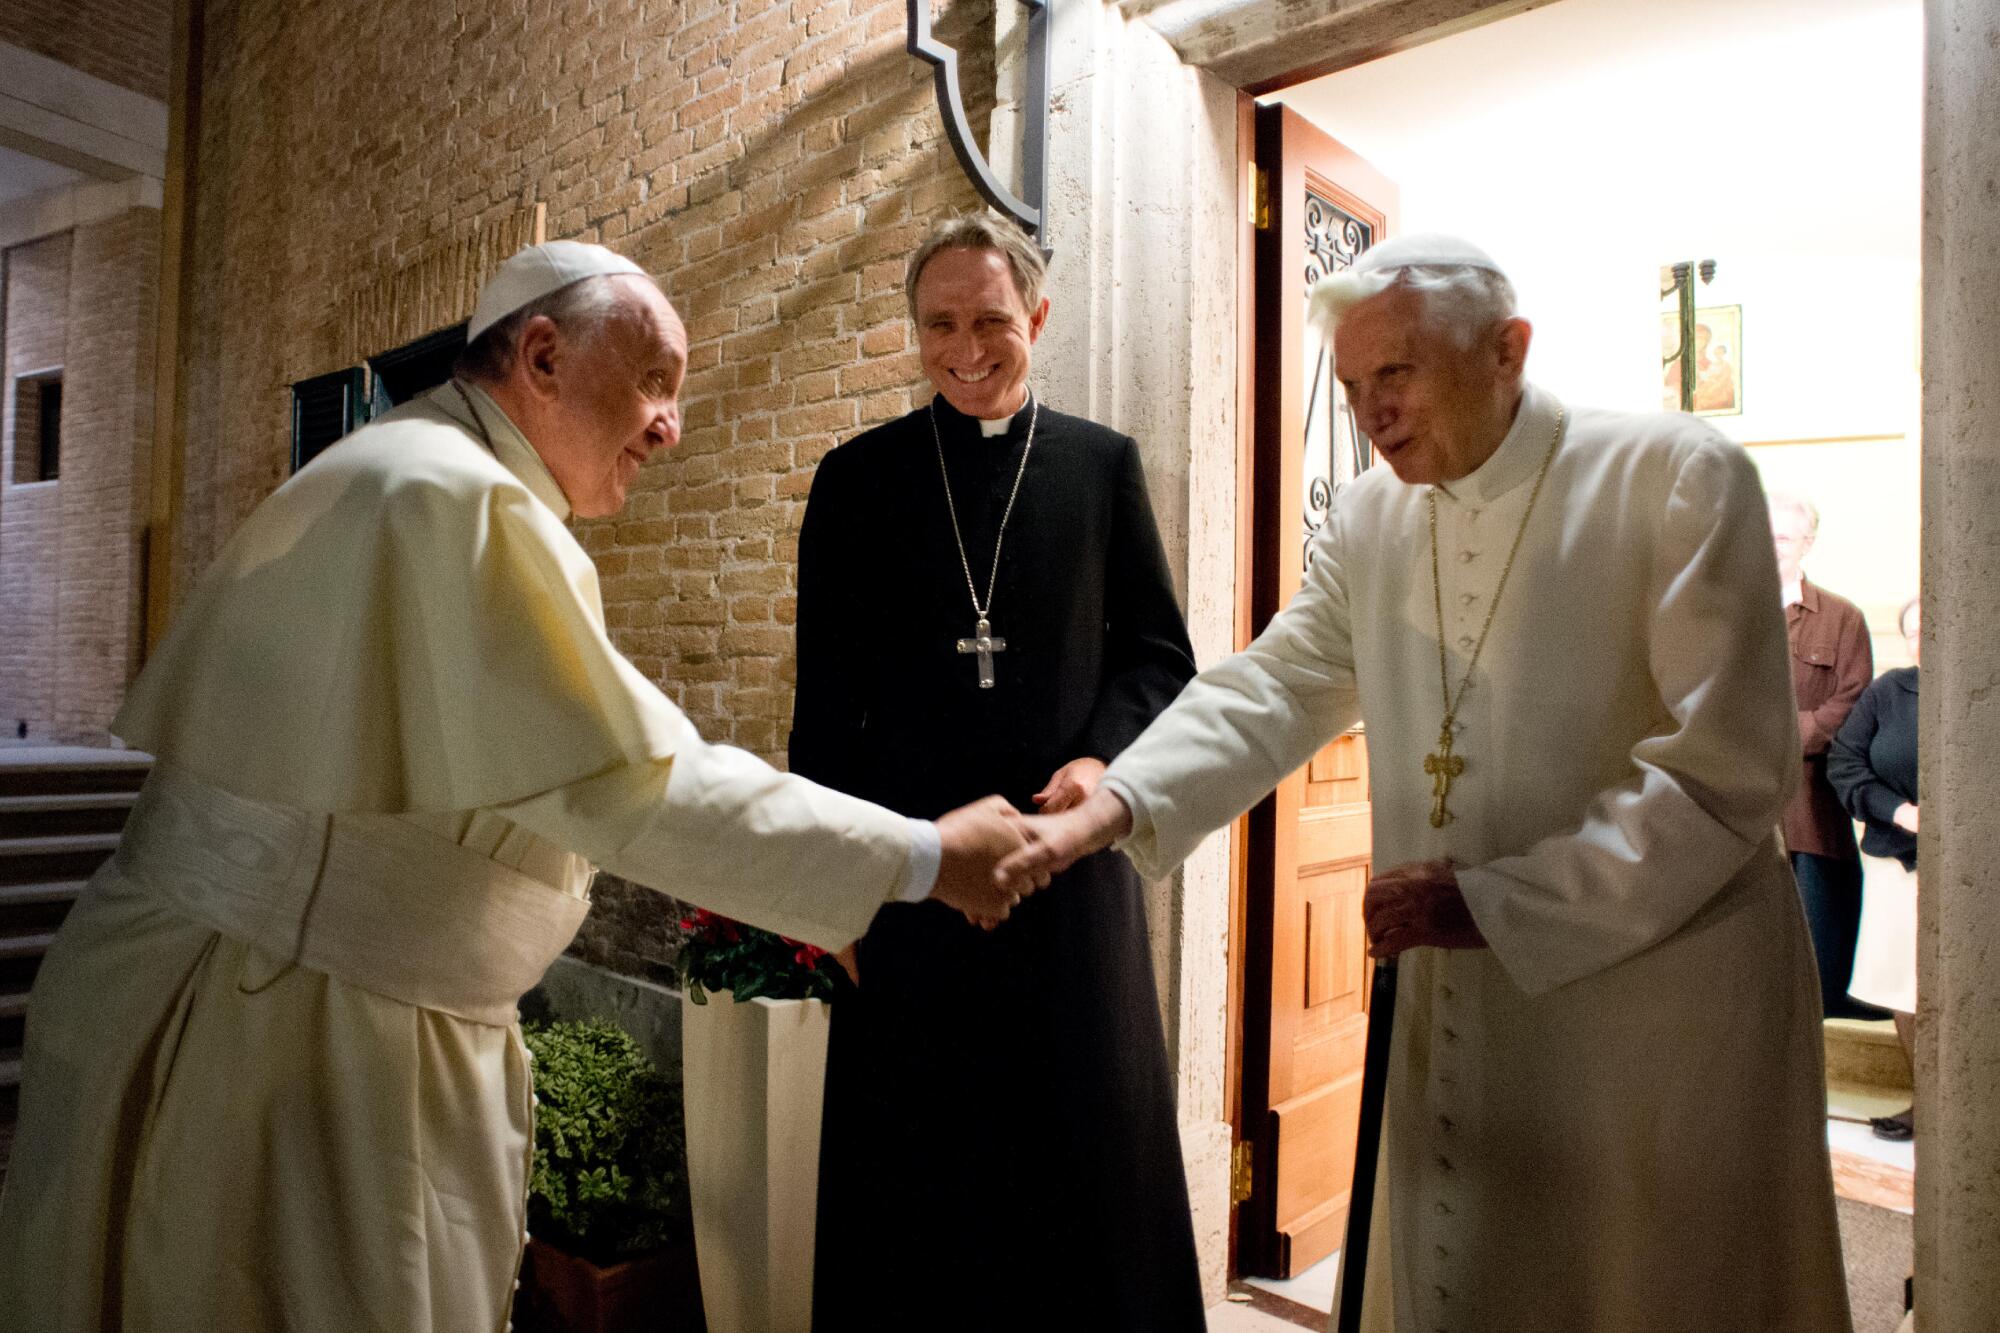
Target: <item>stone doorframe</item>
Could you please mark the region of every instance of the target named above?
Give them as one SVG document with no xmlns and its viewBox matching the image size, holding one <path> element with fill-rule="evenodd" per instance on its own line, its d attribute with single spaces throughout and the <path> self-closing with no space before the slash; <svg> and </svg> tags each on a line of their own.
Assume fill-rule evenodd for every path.
<svg viewBox="0 0 2000 1333">
<path fill-rule="evenodd" d="M 1073 0 L 1054 9 L 1048 205 L 1052 316 L 1037 357 L 1043 390 L 1053 405 L 1093 417 L 1137 438 L 1200 661 L 1212 662 L 1232 648 L 1236 600 L 1238 99 L 1537 7 L 1542 0 Z M 1918 1297 L 1926 1331 L 1985 1328 L 2000 1300 L 2000 1083 L 2000 822 L 1990 815 L 2000 777 L 2000 391 L 2000 136 L 2000 13 L 1986 0 L 1927 0 L 1923 469 L 1925 879 L 1917 1083 L 1925 1150 L 1917 1184 Z M 1155 957 L 1207 1291 L 1220 1299 L 1228 1228 L 1227 1042 L 1229 837 L 1214 836 L 1150 902 Z M 1004 3 L 997 12 L 1000 95 L 990 138 L 1004 179 L 1017 129 L 1019 17 Z"/>
</svg>

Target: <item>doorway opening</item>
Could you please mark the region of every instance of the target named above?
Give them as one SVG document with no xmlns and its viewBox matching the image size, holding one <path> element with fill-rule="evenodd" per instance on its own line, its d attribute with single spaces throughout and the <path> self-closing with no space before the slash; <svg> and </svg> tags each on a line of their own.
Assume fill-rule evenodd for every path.
<svg viewBox="0 0 2000 1333">
<path fill-rule="evenodd" d="M 1867 620 L 1876 672 L 1909 663 L 1897 612 L 1917 592 L 1923 11 L 1919 0 L 1565 0 L 1270 93 L 1245 109 L 1244 155 L 1261 173 L 1252 208 L 1286 233 L 1249 244 L 1257 302 L 1243 399 L 1255 420 L 1244 485 L 1254 500 L 1239 632 L 1255 633 L 1297 586 L 1303 540 L 1366 455 L 1336 395 L 1314 386 L 1324 349 L 1312 345 L 1301 318 L 1309 280 L 1389 234 L 1446 230 L 1480 243 L 1511 273 L 1535 335 L 1528 375 L 1567 402 L 1638 412 L 1678 409 L 1681 365 L 1690 364 L 1696 411 L 1751 452 L 1769 491 L 1810 498 L 1821 520 L 1804 576 L 1856 603 Z M 1366 736 L 1354 736 L 1343 760 L 1325 752 L 1240 828 L 1230 1106 L 1241 1152 L 1231 1269 L 1306 1309 L 1329 1310 L 1350 1181 L 1367 967 L 1358 907 L 1367 876 Z M 1864 1122 L 1908 1102 L 1888 1024 L 1829 1023 L 1830 1132 L 1845 1197 L 1909 1210 L 1908 1148 L 1880 1147 Z M 1686 265 L 1694 315 L 1685 363 L 1673 265 Z M 1358 818 L 1362 836 L 1334 846 L 1328 836 Z"/>
</svg>

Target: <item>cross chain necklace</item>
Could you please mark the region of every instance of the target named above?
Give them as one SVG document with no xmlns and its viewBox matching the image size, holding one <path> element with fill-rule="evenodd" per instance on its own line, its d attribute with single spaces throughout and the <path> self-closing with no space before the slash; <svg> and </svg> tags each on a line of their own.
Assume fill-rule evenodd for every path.
<svg viewBox="0 0 2000 1333">
<path fill-rule="evenodd" d="M 1564 409 L 1558 404 L 1554 434 L 1538 474 L 1466 671 L 1454 696 L 1449 684 L 1443 620 L 1437 532 L 1436 485 L 1428 491 L 1430 541 L 1443 715 L 1437 750 L 1424 756 L 1423 770 L 1433 781 L 1433 801 L 1429 823 L 1440 829 L 1455 819 L 1446 803 L 1453 781 L 1465 772 L 1465 759 L 1453 753 L 1453 727 L 1466 690 L 1470 684 L 1531 517 L 1563 435 Z"/>
<path fill-rule="evenodd" d="M 1030 398 L 1030 421 L 1021 461 L 995 536 L 995 546 L 986 597 L 982 605 L 971 571 L 953 498 L 933 402 L 929 412 L 942 480 L 956 542 L 976 618 L 974 636 L 956 640 L 956 650 L 960 655 L 977 655 L 979 688 L 989 689 L 995 686 L 993 656 L 1006 649 L 1006 639 L 993 636 L 988 616 L 996 587 L 1002 540 L 1018 494 L 1032 448 L 1038 417 L 1039 403 Z"/>
</svg>

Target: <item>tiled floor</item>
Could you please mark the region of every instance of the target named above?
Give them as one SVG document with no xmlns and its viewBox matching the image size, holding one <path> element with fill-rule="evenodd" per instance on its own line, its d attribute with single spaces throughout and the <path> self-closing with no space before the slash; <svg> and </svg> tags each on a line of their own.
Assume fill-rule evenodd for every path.
<svg viewBox="0 0 2000 1333">
<path fill-rule="evenodd" d="M 1837 1193 L 1853 1200 L 1908 1213 L 1913 1211 L 1914 1142 L 1888 1142 L 1875 1137 L 1868 1126 L 1837 1119 L 1828 1121 L 1828 1136 Z"/>
<path fill-rule="evenodd" d="M 1208 1333 L 1297 1333 L 1300 1324 L 1232 1299 L 1208 1310 L 1207 1325 Z"/>
<path fill-rule="evenodd" d="M 1250 1284 L 1296 1303 L 1323 1312 L 1332 1311 L 1340 1254 L 1336 1251 L 1306 1271 L 1289 1279 L 1255 1278 L 1245 1279 Z"/>
</svg>

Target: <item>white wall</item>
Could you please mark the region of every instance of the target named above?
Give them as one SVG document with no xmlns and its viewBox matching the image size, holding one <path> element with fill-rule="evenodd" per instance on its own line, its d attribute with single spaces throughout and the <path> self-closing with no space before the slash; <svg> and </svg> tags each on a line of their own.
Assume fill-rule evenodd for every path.
<svg viewBox="0 0 2000 1333">
<path fill-rule="evenodd" d="M 1918 584 L 1918 339 L 1923 15 L 1920 0 L 1567 0 L 1362 66 L 1277 95 L 1401 184 L 1404 230 L 1452 230 L 1480 242 L 1511 272 L 1536 331 L 1530 374 L 1569 400 L 1643 411 L 1660 406 L 1658 268 L 1674 260 L 1716 259 L 1719 273 L 1699 304 L 1743 306 L 1744 411 L 1710 421 L 1752 448 L 1770 486 L 1810 493 L 1824 516 L 1808 575 L 1865 606 L 1886 662 L 1901 660 L 1893 613 Z M 1761 442 L 1888 435 L 1891 439 L 1849 443 L 1758 446 Z"/>
</svg>

